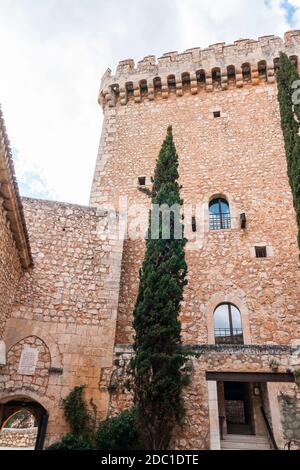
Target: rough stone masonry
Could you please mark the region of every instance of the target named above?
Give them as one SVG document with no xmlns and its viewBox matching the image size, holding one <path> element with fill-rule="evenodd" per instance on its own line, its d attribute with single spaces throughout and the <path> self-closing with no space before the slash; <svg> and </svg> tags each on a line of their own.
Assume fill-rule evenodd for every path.
<svg viewBox="0 0 300 470">
<path fill-rule="evenodd" d="M 184 343 L 191 345 L 199 352 L 186 368 L 191 380 L 184 393 L 186 414 L 183 430 L 175 430 L 173 447 L 177 449 L 221 449 L 223 434 L 235 429 L 230 410 L 242 403 L 249 408 L 249 422 L 239 423 L 256 435 L 269 437 L 260 409 L 264 409 L 279 448 L 283 448 L 289 440 L 300 441 L 299 387 L 293 379 L 293 371 L 300 369 L 300 284 L 296 221 L 289 184 L 280 119 L 275 75 L 280 51 L 285 51 L 299 70 L 300 31 L 290 31 L 282 38 L 266 36 L 257 40 L 238 40 L 233 45 L 215 44 L 206 49 L 194 48 L 183 53 L 171 52 L 158 59 L 149 55 L 135 66 L 132 60 L 121 61 L 114 76 L 109 69 L 103 77 L 99 98 L 105 116 L 89 207 L 29 199 L 20 200 L 16 192 L 16 181 L 7 177 L 12 165 L 7 138 L 2 141 L 1 154 L 9 156 L 0 160 L 0 192 L 4 203 L 0 219 L 0 262 L 0 317 L 3 365 L 0 369 L 0 403 L 3 417 L 10 402 L 21 399 L 40 404 L 49 416 L 45 445 L 55 441 L 67 432 L 61 401 L 75 385 L 87 385 L 87 395 L 97 404 L 99 420 L 112 415 L 131 405 L 132 397 L 125 385 L 128 380 L 126 366 L 132 354 L 132 314 L 138 287 L 138 275 L 144 255 L 144 240 L 127 237 L 100 237 L 98 227 L 109 225 L 112 208 L 122 220 L 125 199 L 128 209 L 140 205 L 149 208 L 149 198 L 139 190 L 141 185 L 149 188 L 157 156 L 168 126 L 172 125 L 180 163 L 179 172 L 184 202 L 191 207 L 190 216 L 185 218 L 189 279 L 181 312 Z M 240 313 L 243 341 L 237 345 L 216 337 L 215 310 L 224 304 L 235 306 Z M 210 204 L 214 200 L 226 201 L 230 215 L 230 226 L 212 231 Z M 21 355 L 26 348 L 38 349 L 38 356 L 33 375 L 19 374 Z M 248 395 L 235 400 L 223 391 L 232 380 L 247 384 Z M 264 248 L 266 257 L 257 257 L 257 247 Z M 136 212 L 129 212 L 128 223 L 136 218 Z M 241 225 L 241 213 L 246 215 L 246 228 Z M 192 229 L 192 216 L 196 221 L 196 235 Z"/>
</svg>

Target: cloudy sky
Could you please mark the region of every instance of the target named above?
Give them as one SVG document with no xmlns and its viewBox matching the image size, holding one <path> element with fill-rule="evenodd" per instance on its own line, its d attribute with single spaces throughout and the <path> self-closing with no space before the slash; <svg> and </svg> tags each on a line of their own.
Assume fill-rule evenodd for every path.
<svg viewBox="0 0 300 470">
<path fill-rule="evenodd" d="M 205 47 L 212 43 L 222 41 L 231 42 L 240 38 L 255 38 L 267 34 L 283 35 L 286 30 L 300 27 L 300 0 L 132 0 L 128 2 L 120 0 L 0 0 L 0 98 L 13 150 L 19 183 L 23 195 L 84 204 L 88 204 L 89 195 L 102 123 L 102 111 L 96 101 L 102 73 L 109 67 L 114 70 L 119 60 L 131 57 L 137 60 L 149 54 L 159 55 L 170 50 L 181 51 L 194 46 Z"/>
</svg>

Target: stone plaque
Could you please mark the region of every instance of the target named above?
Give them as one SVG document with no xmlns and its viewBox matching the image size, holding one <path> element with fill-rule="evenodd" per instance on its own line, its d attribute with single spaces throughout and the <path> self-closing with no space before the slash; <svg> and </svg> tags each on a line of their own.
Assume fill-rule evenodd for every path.
<svg viewBox="0 0 300 470">
<path fill-rule="evenodd" d="M 35 373 L 36 365 L 38 360 L 38 356 L 39 352 L 38 349 L 30 348 L 27 347 L 22 350 L 22 352 L 19 364 L 18 373 L 24 375 L 34 375 Z"/>
</svg>

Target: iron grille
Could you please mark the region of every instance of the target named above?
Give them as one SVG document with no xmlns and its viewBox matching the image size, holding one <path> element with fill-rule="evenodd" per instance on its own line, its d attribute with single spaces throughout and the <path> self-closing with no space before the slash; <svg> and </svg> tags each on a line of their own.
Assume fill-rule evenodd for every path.
<svg viewBox="0 0 300 470">
<path fill-rule="evenodd" d="M 244 344 L 243 334 L 243 330 L 241 329 L 219 328 L 215 328 L 215 340 L 216 344 Z"/>
<path fill-rule="evenodd" d="M 231 218 L 230 213 L 226 214 L 210 214 L 210 230 L 227 230 L 231 229 Z"/>
</svg>

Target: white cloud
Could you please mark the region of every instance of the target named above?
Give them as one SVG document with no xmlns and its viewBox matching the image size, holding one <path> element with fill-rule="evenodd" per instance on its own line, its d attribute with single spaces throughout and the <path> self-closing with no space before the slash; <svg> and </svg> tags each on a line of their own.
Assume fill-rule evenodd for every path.
<svg viewBox="0 0 300 470">
<path fill-rule="evenodd" d="M 270 34 L 277 34 L 282 35 L 289 27 L 286 18 L 286 11 L 283 7 L 283 2 L 277 1 L 271 1 L 267 3 L 262 0 L 241 1 L 237 0 L 217 1 L 212 2 L 208 0 L 186 0 L 183 2 L 180 0 L 176 0 L 176 3 L 179 15 L 179 29 L 184 47 L 204 46 L 217 42 L 231 42 L 240 38 L 256 38 L 263 35 Z"/>
<path fill-rule="evenodd" d="M 1 62 L 0 85 L 0 97 L 12 145 L 18 149 L 17 170 L 26 192 L 29 180 L 24 175 L 39 173 L 45 186 L 45 193 L 39 187 L 35 194 L 47 194 L 56 199 L 87 204 L 93 174 L 101 128 L 102 112 L 97 103 L 97 97 L 101 76 L 108 67 L 114 68 L 119 60 L 130 57 L 138 59 L 150 53 L 158 55 L 169 50 L 181 50 L 198 45 L 204 47 L 212 43 L 222 41 L 230 42 L 241 37 L 255 37 L 266 34 L 281 34 L 290 28 L 286 16 L 287 12 L 281 1 L 247 0 L 217 0 L 213 2 L 204 0 L 143 0 L 127 3 L 122 0 L 101 1 L 96 0 L 45 0 L 0 0 L 0 52 Z M 300 25 L 300 0 L 289 0 L 296 9 L 293 19 L 293 26 Z"/>
</svg>

